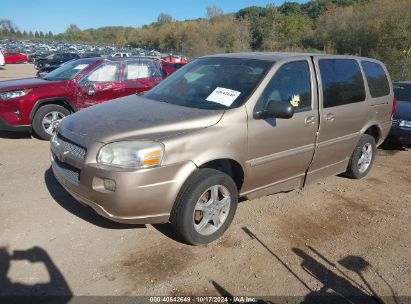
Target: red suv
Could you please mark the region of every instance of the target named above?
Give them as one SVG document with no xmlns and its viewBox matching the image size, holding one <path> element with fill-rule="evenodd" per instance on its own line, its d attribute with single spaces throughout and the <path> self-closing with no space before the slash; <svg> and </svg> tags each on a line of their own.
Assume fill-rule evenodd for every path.
<svg viewBox="0 0 411 304">
<path fill-rule="evenodd" d="M 7 64 L 26 63 L 27 63 L 28 59 L 27 55 L 21 53 L 15 52 L 6 52 L 4 53 L 5 63 Z"/>
<path fill-rule="evenodd" d="M 90 106 L 127 95 L 143 93 L 149 90 L 162 80 L 161 61 L 147 58 L 129 58 L 111 58 L 107 59 L 97 58 L 88 58 L 70 61 L 48 74 L 43 78 L 28 78 L 0 82 L 0 130 L 15 131 L 34 131 L 39 138 L 49 139 L 58 123 L 69 114 Z"/>
</svg>

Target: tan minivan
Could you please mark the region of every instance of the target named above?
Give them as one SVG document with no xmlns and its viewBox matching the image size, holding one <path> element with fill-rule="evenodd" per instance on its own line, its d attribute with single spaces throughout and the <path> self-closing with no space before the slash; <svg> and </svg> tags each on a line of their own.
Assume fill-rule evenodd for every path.
<svg viewBox="0 0 411 304">
<path fill-rule="evenodd" d="M 170 223 L 186 243 L 205 244 L 217 239 L 228 228 L 235 214 L 239 197 L 250 199 L 269 194 L 304 187 L 325 176 L 343 173 L 352 178 L 362 178 L 368 173 L 373 163 L 377 147 L 389 133 L 395 103 L 390 79 L 384 64 L 369 58 L 296 53 L 239 53 L 202 57 L 183 67 L 143 96 L 129 96 L 83 110 L 64 119 L 51 139 L 51 159 L 53 172 L 62 185 L 80 202 L 92 208 L 101 215 L 121 223 Z"/>
</svg>

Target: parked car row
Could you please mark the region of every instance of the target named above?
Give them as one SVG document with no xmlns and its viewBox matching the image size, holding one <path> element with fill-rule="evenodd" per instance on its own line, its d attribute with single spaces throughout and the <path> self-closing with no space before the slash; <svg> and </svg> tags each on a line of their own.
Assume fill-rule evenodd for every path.
<svg viewBox="0 0 411 304">
<path fill-rule="evenodd" d="M 67 53 L 78 53 L 80 56 L 86 53 L 97 53 L 103 55 L 110 56 L 115 53 L 122 52 L 126 52 L 132 54 L 133 56 L 137 55 L 152 56 L 158 56 L 161 54 L 156 50 L 152 50 L 129 46 L 125 47 L 118 47 L 107 45 L 80 43 L 70 43 L 59 41 L 43 40 L 22 40 L 0 39 L 0 47 L 2 47 L 4 51 L 14 51 L 32 55 L 39 55 L 43 57 L 51 54 L 60 52 Z"/>
<path fill-rule="evenodd" d="M 161 58 L 162 52 L 152 49 L 128 46 L 118 47 L 106 45 L 79 43 L 70 43 L 58 41 L 43 40 L 45 41 L 37 40 L 22 40 L 0 39 L 0 49 L 3 49 L 3 52 L 16 52 L 24 54 L 27 54 L 27 61 L 31 63 L 36 61 L 36 59 L 46 57 L 53 54 L 62 53 L 72 53 L 76 54 L 81 58 L 103 56 L 103 57 L 150 56 Z M 173 56 L 169 58 L 179 62 L 183 56 Z"/>
</svg>

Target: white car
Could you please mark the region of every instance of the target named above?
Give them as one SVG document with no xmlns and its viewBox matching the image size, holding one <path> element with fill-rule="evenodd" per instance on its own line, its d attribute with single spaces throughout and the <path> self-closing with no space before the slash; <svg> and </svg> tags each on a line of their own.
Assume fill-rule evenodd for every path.
<svg viewBox="0 0 411 304">
<path fill-rule="evenodd" d="M 115 53 L 110 57 L 129 57 L 132 55 L 129 53 L 119 52 L 120 53 Z"/>
<path fill-rule="evenodd" d="M 5 61 L 4 56 L 1 49 L 0 50 L 0 66 L 4 66 L 5 65 Z"/>
</svg>

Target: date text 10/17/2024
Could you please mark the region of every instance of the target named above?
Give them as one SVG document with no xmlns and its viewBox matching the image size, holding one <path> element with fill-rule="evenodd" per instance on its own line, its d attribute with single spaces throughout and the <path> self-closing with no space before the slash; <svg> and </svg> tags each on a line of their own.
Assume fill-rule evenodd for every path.
<svg viewBox="0 0 411 304">
<path fill-rule="evenodd" d="M 150 297 L 149 299 L 150 303 L 234 303 L 250 303 L 257 302 L 256 298 L 244 296 L 235 296 L 231 297 L 219 296 L 189 296 L 159 296 L 157 297 Z"/>
</svg>

